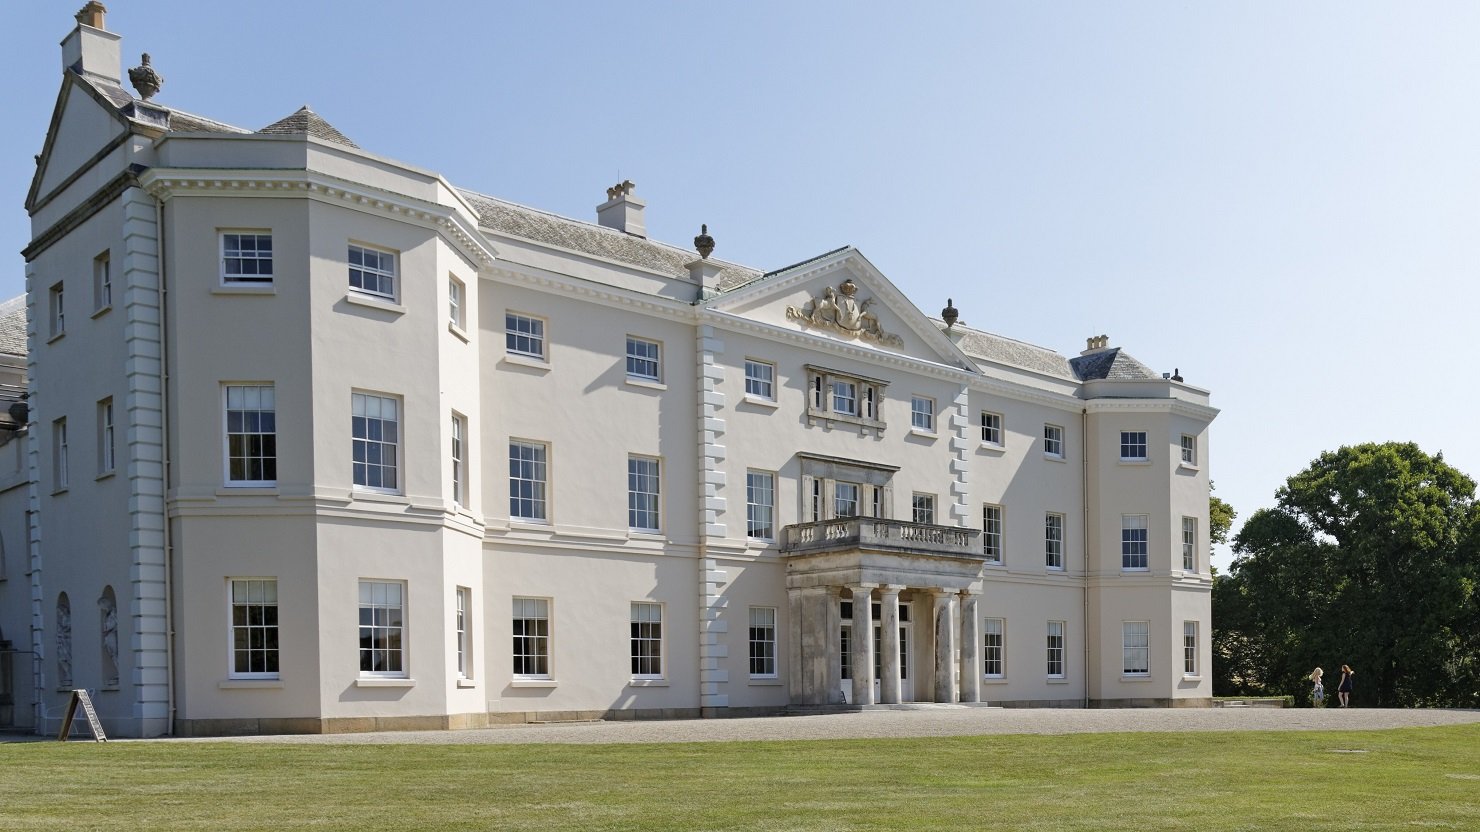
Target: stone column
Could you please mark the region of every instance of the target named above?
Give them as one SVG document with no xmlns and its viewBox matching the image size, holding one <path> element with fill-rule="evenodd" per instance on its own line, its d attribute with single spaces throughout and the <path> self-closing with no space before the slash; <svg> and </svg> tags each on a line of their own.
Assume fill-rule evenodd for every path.
<svg viewBox="0 0 1480 832">
<path fill-rule="evenodd" d="M 880 588 L 881 602 L 881 671 L 880 702 L 884 704 L 899 704 L 901 700 L 901 665 L 899 609 L 899 596 L 903 585 L 885 585 Z"/>
<path fill-rule="evenodd" d="M 804 674 L 801 645 L 802 639 L 802 628 L 804 619 L 802 590 L 795 588 L 788 588 L 788 649 L 786 670 L 788 682 L 789 703 L 802 704 Z"/>
<path fill-rule="evenodd" d="M 964 703 L 980 702 L 981 682 L 983 673 L 981 621 L 979 610 L 980 592 L 966 590 L 960 594 L 960 701 Z"/>
<path fill-rule="evenodd" d="M 871 597 L 875 584 L 858 584 L 850 587 L 852 595 L 852 635 L 851 648 L 852 702 L 856 705 L 874 705 L 873 684 L 873 642 L 871 608 Z"/>
<path fill-rule="evenodd" d="M 841 587 L 827 587 L 819 590 L 825 599 L 825 605 L 822 618 L 825 623 L 824 655 L 819 657 L 826 675 L 822 698 L 817 701 L 824 704 L 837 704 L 842 702 L 841 675 L 841 617 L 840 613 Z"/>
<path fill-rule="evenodd" d="M 956 628 L 953 606 L 954 592 L 942 589 L 932 589 L 933 609 L 933 629 L 935 641 L 934 660 L 934 701 L 940 703 L 955 703 L 956 647 Z"/>
<path fill-rule="evenodd" d="M 816 705 L 831 703 L 831 685 L 828 672 L 828 660 L 831 642 L 828 632 L 829 617 L 827 608 L 830 600 L 828 591 L 820 586 L 799 590 L 802 613 L 796 626 L 799 632 L 799 651 L 801 655 L 800 680 L 798 684 L 800 691 L 799 701 L 803 704 Z"/>
</svg>

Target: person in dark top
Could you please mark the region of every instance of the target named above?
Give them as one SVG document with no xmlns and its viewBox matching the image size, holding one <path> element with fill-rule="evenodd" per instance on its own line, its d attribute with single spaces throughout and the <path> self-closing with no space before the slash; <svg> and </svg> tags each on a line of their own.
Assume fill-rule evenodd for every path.
<svg viewBox="0 0 1480 832">
<path fill-rule="evenodd" d="M 1349 697 L 1352 690 L 1354 672 L 1348 665 L 1342 664 L 1341 669 L 1342 674 L 1337 691 L 1339 697 L 1340 707 L 1349 707 Z"/>
</svg>

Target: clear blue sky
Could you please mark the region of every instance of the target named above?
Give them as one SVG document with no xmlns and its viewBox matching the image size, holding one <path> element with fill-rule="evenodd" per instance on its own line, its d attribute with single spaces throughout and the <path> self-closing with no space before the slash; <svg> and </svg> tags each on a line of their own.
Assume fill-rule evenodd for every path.
<svg viewBox="0 0 1480 832">
<path fill-rule="evenodd" d="M 562 3 L 109 0 L 108 28 L 122 34 L 126 67 L 147 50 L 166 81 L 158 101 L 255 130 L 307 103 L 367 150 L 439 171 L 457 184 L 578 218 L 592 218 L 607 186 L 624 176 L 638 183 L 653 238 L 685 244 L 705 221 L 718 241 L 717 256 L 771 269 L 850 242 L 929 313 L 952 296 L 968 324 L 1075 354 L 1097 332 L 1150 365 L 1211 389 L 1222 414 L 1212 429 L 1211 466 L 1219 491 L 1245 518 L 1323 450 L 1361 441 L 1412 440 L 1472 475 L 1480 475 L 1476 380 L 1469 375 L 1480 303 L 1480 4 L 1469 2 L 715 3 Z M 0 10 L 11 100 L 0 145 L 1 295 L 21 293 L 28 221 L 21 207 L 58 87 L 61 41 L 83 0 L 26 0 Z"/>
</svg>

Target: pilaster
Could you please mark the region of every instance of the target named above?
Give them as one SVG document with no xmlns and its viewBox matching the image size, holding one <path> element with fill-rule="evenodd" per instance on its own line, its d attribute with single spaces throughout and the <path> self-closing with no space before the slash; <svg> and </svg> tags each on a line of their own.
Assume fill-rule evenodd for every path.
<svg viewBox="0 0 1480 832">
<path fill-rule="evenodd" d="M 40 507 L 40 438 L 38 434 L 38 407 L 44 404 L 38 395 L 37 380 L 37 361 L 41 344 L 38 329 L 43 318 L 38 302 L 39 294 L 44 288 L 37 283 L 36 271 L 30 262 L 26 265 L 27 312 L 27 366 L 28 410 L 26 443 L 26 467 L 28 474 L 27 501 L 27 549 L 30 586 L 30 642 L 35 726 L 39 732 L 47 729 L 41 720 L 47 690 L 45 668 L 47 655 L 42 534 Z"/>
<path fill-rule="evenodd" d="M 712 326 L 699 326 L 696 332 L 697 380 L 697 408 L 696 412 L 699 470 L 701 544 L 705 551 L 699 566 L 700 656 L 699 678 L 701 708 L 728 708 L 728 671 L 720 667 L 721 660 L 728 658 L 728 647 L 723 638 L 728 630 L 728 622 L 722 614 L 727 602 L 721 592 L 729 577 L 708 554 L 708 546 L 722 541 L 728 535 L 724 519 L 726 474 L 724 470 L 725 448 L 720 442 L 727 428 L 721 414 L 726 397 L 720 389 L 724 370 L 715 359 L 723 350 L 723 343 Z"/>
<path fill-rule="evenodd" d="M 969 412 L 969 388 L 964 383 L 959 389 L 950 409 L 949 422 L 952 431 L 950 471 L 952 475 L 950 513 L 955 525 L 962 527 L 970 526 L 974 515 L 968 503 L 969 493 L 969 466 L 974 447 L 971 435 L 973 425 Z"/>
<path fill-rule="evenodd" d="M 165 514 L 164 325 L 160 299 L 159 235 L 155 200 L 137 187 L 124 190 L 122 279 L 124 315 L 125 423 L 125 465 L 129 496 L 130 538 L 129 649 L 132 654 L 125 686 L 132 689 L 132 713 L 142 737 L 165 733 L 169 726 L 169 646 Z"/>
</svg>

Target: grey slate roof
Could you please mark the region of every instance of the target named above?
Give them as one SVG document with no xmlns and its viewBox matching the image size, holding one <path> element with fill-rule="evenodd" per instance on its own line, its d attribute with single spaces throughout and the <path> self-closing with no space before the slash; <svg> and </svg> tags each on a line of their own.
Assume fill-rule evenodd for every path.
<svg viewBox="0 0 1480 832">
<path fill-rule="evenodd" d="M 987 360 L 1071 380 L 1076 378 L 1068 360 L 1052 350 L 990 333 L 968 328 L 958 324 L 953 329 L 961 334 L 956 345 L 968 356 Z"/>
<path fill-rule="evenodd" d="M 1079 379 L 1084 381 L 1110 379 L 1160 379 L 1160 375 L 1118 347 L 1086 355 L 1078 356 L 1069 361 Z"/>
<path fill-rule="evenodd" d="M 25 356 L 27 352 L 26 328 L 27 324 L 26 298 L 23 294 L 0 303 L 0 353 L 17 356 Z"/>
<path fill-rule="evenodd" d="M 358 145 L 305 105 L 292 114 L 257 131 L 261 134 L 290 135 L 304 134 L 353 148 L 359 149 Z"/>
<path fill-rule="evenodd" d="M 478 212 L 480 225 L 503 234 L 552 245 L 629 264 L 678 278 L 687 278 L 686 264 L 698 258 L 697 252 L 657 242 L 598 225 L 566 218 L 460 188 L 460 193 Z M 722 268 L 718 284 L 719 291 L 728 291 L 762 277 L 759 271 L 725 261 L 713 259 Z"/>
</svg>

